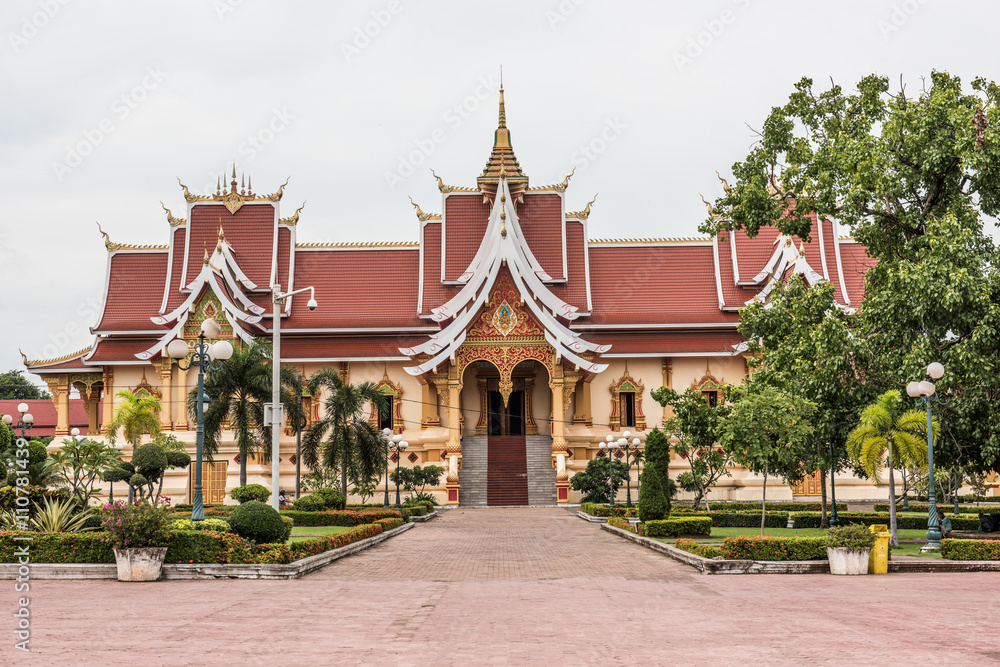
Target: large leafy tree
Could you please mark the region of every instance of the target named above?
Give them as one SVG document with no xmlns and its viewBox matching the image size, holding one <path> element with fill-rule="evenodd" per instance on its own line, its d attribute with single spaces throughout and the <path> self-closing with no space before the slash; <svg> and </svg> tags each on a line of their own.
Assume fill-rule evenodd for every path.
<svg viewBox="0 0 1000 667">
<path fill-rule="evenodd" d="M 272 401 L 272 384 L 271 347 L 264 341 L 256 338 L 248 345 L 237 346 L 230 358 L 222 363 L 218 370 L 209 370 L 205 380 L 205 390 L 210 398 L 204 413 L 204 450 L 210 457 L 217 452 L 224 428 L 231 430 L 240 454 L 240 486 L 245 486 L 247 481 L 247 459 L 254 454 L 261 454 L 263 461 L 270 461 L 270 428 L 264 424 L 264 404 Z M 302 381 L 301 376 L 295 368 L 283 366 L 280 371 L 281 395 L 290 423 L 297 424 L 302 421 L 295 393 Z M 197 389 L 188 395 L 188 410 L 193 420 L 196 415 Z"/>
<path fill-rule="evenodd" d="M 822 523 L 826 526 L 826 470 L 843 468 L 848 460 L 845 443 L 870 390 L 860 370 L 859 340 L 854 331 L 855 319 L 835 303 L 833 285 L 825 281 L 810 287 L 802 280 L 795 278 L 774 292 L 767 304 L 755 301 L 741 311 L 739 331 L 748 339 L 749 367 L 754 370 L 753 382 L 783 388 L 816 404 L 814 439 L 811 446 L 804 451 L 804 464 L 809 472 L 822 471 Z"/>
<path fill-rule="evenodd" d="M 1000 211 L 1000 87 L 979 77 L 965 91 L 959 78 L 937 70 L 915 91 L 891 87 L 887 77 L 867 76 L 851 93 L 834 84 L 817 92 L 811 79 L 802 78 L 785 104 L 774 108 L 761 129 L 760 140 L 743 160 L 732 166 L 737 183 L 715 202 L 717 215 L 703 225 L 703 231 L 742 229 L 752 236 L 765 224 L 809 240 L 816 217 L 832 217 L 851 227 L 853 235 L 878 263 L 867 273 L 865 299 L 858 312 L 857 339 L 861 344 L 862 371 L 874 396 L 922 377 L 927 362 L 940 360 L 948 370 L 938 389 L 955 397 L 942 416 L 941 464 L 993 469 L 1000 454 L 1000 349 L 996 333 L 1000 324 L 1000 285 L 997 256 L 983 222 Z"/>
<path fill-rule="evenodd" d="M 708 493 L 722 476 L 729 476 L 728 467 L 732 461 L 731 450 L 717 445 L 721 436 L 721 426 L 730 409 L 722 400 L 712 407 L 699 391 L 689 387 L 682 395 L 673 389 L 662 387 L 652 392 L 652 397 L 663 406 L 672 405 L 673 416 L 664 423 L 665 434 L 677 438 L 673 448 L 678 455 L 688 461 L 691 469 L 677 477 L 677 482 L 683 490 L 694 493 L 694 508 L 698 509 L 702 501 L 709 507 Z M 647 451 L 651 461 L 653 455 Z"/>
<path fill-rule="evenodd" d="M 626 484 L 628 473 L 624 462 L 616 460 L 609 456 L 598 456 L 588 462 L 585 470 L 577 473 L 570 479 L 571 486 L 574 490 L 582 492 L 581 502 L 605 504 L 611 503 L 612 497 L 616 497 L 619 489 Z"/>
<path fill-rule="evenodd" d="M 63 445 L 59 451 L 52 453 L 51 457 L 70 492 L 79 502 L 82 507 L 88 505 L 90 498 L 101 490 L 94 486 L 107 469 L 120 464 L 120 454 L 114 447 L 102 442 L 84 438 L 67 437 L 62 440 Z"/>
<path fill-rule="evenodd" d="M 806 471 L 806 460 L 815 438 L 813 422 L 816 410 L 815 404 L 805 398 L 769 385 L 759 386 L 751 381 L 746 385 L 730 389 L 728 394 L 733 403 L 731 411 L 723 422 L 720 443 L 727 451 L 731 451 L 735 462 L 746 467 L 753 473 L 763 475 L 761 534 L 763 534 L 766 517 L 766 489 L 769 476 L 781 477 L 786 483 L 793 483 L 802 479 Z"/>
<path fill-rule="evenodd" d="M 0 399 L 7 400 L 19 400 L 42 399 L 51 398 L 51 395 L 46 391 L 31 383 L 28 379 L 24 377 L 22 370 L 11 370 L 4 373 L 0 374 Z"/>
<path fill-rule="evenodd" d="M 881 395 L 876 402 L 866 407 L 862 413 L 860 422 L 851 432 L 847 441 L 847 450 L 853 461 L 877 483 L 881 480 L 883 467 L 888 467 L 891 544 L 898 547 L 894 466 L 918 467 L 927 465 L 928 455 L 926 441 L 926 413 L 913 409 L 905 411 L 899 391 L 891 390 Z M 933 419 L 932 430 L 937 432 L 939 428 L 937 422 Z"/>
<path fill-rule="evenodd" d="M 114 410 L 112 420 L 108 423 L 106 441 L 110 445 L 114 445 L 117 440 L 119 429 L 123 432 L 124 440 L 132 446 L 134 455 L 145 433 L 154 437 L 159 434 L 161 426 L 157 412 L 161 409 L 161 399 L 148 395 L 138 395 L 127 389 L 121 389 L 114 395 L 120 401 Z M 135 488 L 130 485 L 128 499 L 130 503 L 134 500 Z M 117 481 L 109 477 L 107 481 Z"/>
<path fill-rule="evenodd" d="M 356 385 L 343 380 L 337 371 L 330 369 L 321 369 L 309 378 L 309 388 L 313 396 L 319 396 L 322 390 L 328 394 L 323 402 L 323 418 L 315 422 L 302 440 L 302 453 L 304 462 L 313 469 L 321 465 L 328 468 L 339 467 L 345 509 L 348 487 L 348 472 L 355 469 L 355 476 L 360 478 L 375 476 L 385 469 L 388 452 L 384 436 L 368 420 L 368 406 L 373 403 L 382 414 L 388 410 L 388 404 L 374 382 L 366 381 Z"/>
</svg>

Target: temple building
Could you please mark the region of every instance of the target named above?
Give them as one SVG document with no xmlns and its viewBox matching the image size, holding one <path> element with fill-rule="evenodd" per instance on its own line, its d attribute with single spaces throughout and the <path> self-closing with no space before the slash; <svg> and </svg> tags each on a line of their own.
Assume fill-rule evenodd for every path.
<svg viewBox="0 0 1000 667">
<path fill-rule="evenodd" d="M 531 185 L 514 152 L 501 85 L 498 124 L 486 165 L 472 186 L 451 186 L 434 173 L 440 193 L 439 213 L 427 213 L 415 202 L 416 242 L 298 243 L 301 207 L 282 217 L 283 186 L 263 195 L 236 174 L 209 194 L 192 193 L 181 183 L 186 211 L 178 218 L 166 207 L 167 244 L 137 247 L 103 237 L 108 253 L 104 311 L 92 328 L 93 345 L 59 359 L 25 361 L 27 369 L 47 381 L 58 414 L 56 435 L 70 432 L 70 395 L 75 388 L 86 409 L 89 434 L 100 433 L 112 417 L 114 392 L 124 388 L 160 397 L 162 426 L 194 449 L 195 427 L 184 406 L 197 377 L 164 354 L 167 343 L 179 338 L 194 346 L 202 320 L 214 317 L 234 343 L 273 334 L 272 284 L 286 291 L 313 286 L 318 307 L 310 311 L 305 295 L 289 298 L 281 310 L 281 361 L 309 374 L 330 367 L 352 382 L 372 380 L 391 403 L 389 415 L 370 414 L 374 425 L 402 435 L 409 442 L 402 465 L 442 465 L 447 471 L 435 493 L 441 503 L 464 505 L 541 505 L 579 501 L 568 480 L 596 456 L 605 437 L 629 431 L 641 440 L 670 414 L 649 396 L 658 386 L 699 388 L 711 402 L 725 383 L 742 383 L 747 371 L 738 325 L 740 308 L 755 299 L 765 299 L 776 283 L 796 274 L 808 282 L 830 281 L 839 304 L 850 309 L 863 299 L 864 272 L 872 263 L 862 246 L 842 234 L 834 220 L 817 223 L 811 244 L 767 228 L 752 240 L 741 232 L 708 237 L 591 239 L 587 228 L 595 200 L 578 210 L 568 210 L 571 175 L 558 184 Z M 222 502 L 239 480 L 239 452 L 230 437 L 205 469 L 205 502 Z M 713 491 L 712 499 L 759 499 L 759 480 L 741 469 Z M 281 484 L 295 488 L 295 437 L 287 432 L 281 444 Z M 164 491 L 178 503 L 191 496 L 191 475 L 168 476 Z M 271 485 L 271 467 L 253 457 L 248 462 L 249 481 Z M 818 482 L 809 480 L 773 496 L 818 495 Z M 305 396 L 305 409 L 316 419 L 321 412 L 320 397 Z M 852 498 L 851 478 L 845 476 L 837 497 Z M 871 497 L 871 485 L 857 480 L 856 497 Z M 682 473 L 687 463 L 676 458 L 670 475 Z M 627 234 L 628 220 L 615 223 Z"/>
</svg>

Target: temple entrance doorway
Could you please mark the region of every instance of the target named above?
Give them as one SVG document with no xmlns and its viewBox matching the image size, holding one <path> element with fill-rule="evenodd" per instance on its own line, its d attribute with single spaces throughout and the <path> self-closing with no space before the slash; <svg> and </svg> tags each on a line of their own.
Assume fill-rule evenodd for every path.
<svg viewBox="0 0 1000 667">
<path fill-rule="evenodd" d="M 505 404 L 499 386 L 499 378 L 486 378 L 488 435 L 492 437 L 499 436 L 525 436 L 525 381 L 523 377 L 514 377 L 513 382 L 514 388 Z"/>
</svg>

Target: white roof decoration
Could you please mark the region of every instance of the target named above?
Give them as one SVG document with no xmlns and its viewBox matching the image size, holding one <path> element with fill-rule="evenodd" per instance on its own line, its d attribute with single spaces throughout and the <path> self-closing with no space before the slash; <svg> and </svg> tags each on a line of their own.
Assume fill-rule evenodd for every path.
<svg viewBox="0 0 1000 667">
<path fill-rule="evenodd" d="M 805 258 L 804 243 L 800 244 L 799 250 L 795 248 L 792 237 L 788 235 L 781 235 L 775 241 L 776 248 L 772 256 L 761 271 L 749 283 L 758 286 L 767 281 L 763 288 L 754 298 L 746 302 L 747 305 L 755 302 L 763 302 L 778 283 L 787 276 L 802 275 L 809 287 L 825 279 L 809 265 Z"/>
<path fill-rule="evenodd" d="M 401 353 L 408 356 L 431 354 L 432 358 L 419 365 L 405 369 L 412 375 L 420 375 L 432 371 L 452 357 L 464 341 L 467 329 L 487 300 L 501 267 L 506 264 L 517 288 L 524 298 L 524 303 L 544 328 L 546 339 L 556 352 L 557 358 L 562 358 L 591 373 L 599 373 L 607 368 L 607 364 L 597 364 L 584 359 L 578 355 L 587 352 L 605 353 L 611 345 L 596 345 L 585 340 L 558 321 L 557 317 L 573 320 L 581 316 L 577 308 L 567 303 L 551 292 L 543 282 L 552 279 L 542 268 L 524 239 L 510 193 L 505 174 L 501 172 L 499 186 L 483 240 L 469 267 L 457 280 L 465 285 L 455 296 L 442 306 L 432 309 L 432 320 L 441 322 L 453 317 L 452 322 L 421 345 L 410 348 L 400 348 Z"/>
<path fill-rule="evenodd" d="M 179 336 L 188 319 L 192 308 L 206 287 L 210 289 L 221 303 L 226 318 L 232 326 L 235 333 L 246 342 L 251 342 L 252 336 L 236 323 L 257 324 L 265 310 L 251 301 L 243 289 L 254 290 L 256 286 L 239 267 L 234 257 L 234 251 L 226 239 L 220 225 L 219 240 L 213 253 L 209 256 L 206 249 L 206 257 L 200 273 L 186 288 L 190 293 L 187 299 L 173 311 L 165 315 L 149 318 L 157 325 L 175 325 L 150 348 L 135 355 L 138 359 L 149 360 L 168 343 Z M 235 302 L 242 304 L 242 309 Z"/>
</svg>

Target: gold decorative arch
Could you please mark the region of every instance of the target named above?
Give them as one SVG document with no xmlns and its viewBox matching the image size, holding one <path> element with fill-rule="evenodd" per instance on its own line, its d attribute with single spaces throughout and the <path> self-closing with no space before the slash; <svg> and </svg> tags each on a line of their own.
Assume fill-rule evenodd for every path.
<svg viewBox="0 0 1000 667">
<path fill-rule="evenodd" d="M 630 375 L 626 362 L 623 375 L 617 381 L 613 381 L 610 386 L 612 406 L 609 425 L 612 430 L 617 430 L 621 428 L 621 393 L 635 393 L 635 411 L 636 429 L 642 431 L 646 429 L 646 420 L 642 408 L 642 396 L 644 392 L 644 384 Z"/>
<path fill-rule="evenodd" d="M 382 378 L 375 387 L 382 395 L 393 397 L 392 420 L 392 434 L 401 434 L 404 429 L 404 424 L 401 412 L 401 399 L 403 392 L 402 388 L 391 381 L 387 374 L 387 368 Z M 379 422 L 376 406 L 372 403 L 369 421 L 373 426 L 377 426 Z"/>
</svg>

